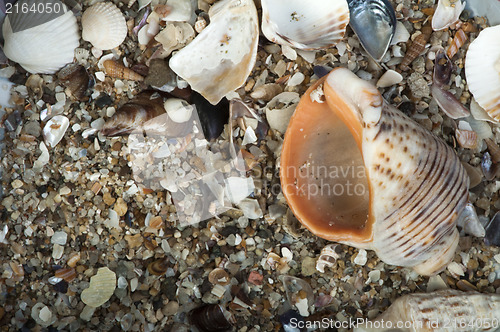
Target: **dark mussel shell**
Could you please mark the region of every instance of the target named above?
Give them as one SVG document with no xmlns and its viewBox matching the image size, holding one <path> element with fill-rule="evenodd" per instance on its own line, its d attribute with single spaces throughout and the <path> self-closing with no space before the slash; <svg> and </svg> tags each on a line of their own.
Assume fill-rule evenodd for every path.
<svg viewBox="0 0 500 332">
<path fill-rule="evenodd" d="M 453 65 L 451 61 L 443 50 L 441 48 L 436 54 L 434 70 L 433 75 L 433 83 L 440 85 L 448 85 L 453 69 Z"/>
<path fill-rule="evenodd" d="M 88 95 L 88 91 L 95 83 L 92 77 L 88 73 L 86 69 L 82 65 L 76 64 L 70 64 L 65 67 L 59 71 L 58 76 L 64 86 L 70 90 L 72 95 L 78 100 L 85 100 Z"/>
<path fill-rule="evenodd" d="M 211 304 L 193 309 L 190 313 L 189 317 L 190 323 L 196 327 L 202 332 L 220 332 L 231 331 L 235 322 L 234 317 L 223 307 L 219 304 Z"/>
</svg>

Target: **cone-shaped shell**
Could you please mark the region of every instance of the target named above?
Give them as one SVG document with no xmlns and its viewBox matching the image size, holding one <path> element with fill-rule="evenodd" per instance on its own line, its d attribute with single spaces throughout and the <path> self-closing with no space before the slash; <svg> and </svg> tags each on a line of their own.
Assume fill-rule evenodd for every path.
<svg viewBox="0 0 500 332">
<path fill-rule="evenodd" d="M 375 250 L 380 258 L 388 264 L 412 267 L 421 274 L 430 275 L 444 268 L 451 260 L 458 242 L 458 232 L 455 227 L 457 216 L 465 206 L 468 192 L 468 181 L 466 173 L 454 151 L 444 143 L 393 107 L 387 104 L 374 86 L 360 79 L 347 69 L 338 68 L 312 86 L 301 99 L 287 129 L 281 157 L 281 179 L 283 192 L 295 215 L 313 233 L 323 238 L 357 247 Z"/>
<path fill-rule="evenodd" d="M 255 64 L 258 44 L 258 19 L 256 9 L 253 0 L 224 0 L 213 5 L 209 12 L 211 23 L 189 44 L 171 57 L 170 64 L 171 69 L 189 83 L 192 89 L 200 93 L 211 103 L 215 105 L 227 94 L 235 90 L 244 84 Z"/>
<path fill-rule="evenodd" d="M 307 1 L 297 0 L 262 0 L 262 31 L 269 40 L 282 45 L 286 45 L 300 49 L 309 50 L 329 48 L 338 43 L 344 36 L 349 19 L 349 8 L 346 0 L 311 0 Z"/>
<path fill-rule="evenodd" d="M 500 25 L 489 27 L 481 31 L 479 35 L 470 45 L 466 54 L 465 71 L 467 82 L 470 90 L 478 104 L 493 118 L 497 121 L 500 121 Z"/>
<path fill-rule="evenodd" d="M 463 292 L 455 290 L 443 290 L 435 292 L 420 294 L 411 294 L 400 297 L 382 314 L 372 322 L 367 322 L 364 327 L 354 329 L 355 332 L 382 331 L 395 331 L 387 327 L 391 321 L 395 327 L 404 324 L 406 332 L 426 332 L 439 331 L 444 332 L 467 331 L 494 331 L 499 327 L 500 313 L 500 294 L 483 294 L 475 292 Z M 373 326 L 379 326 L 383 319 L 385 328 L 369 328 Z"/>
<path fill-rule="evenodd" d="M 95 47 L 102 50 L 108 50 L 119 46 L 124 40 L 127 34 L 127 26 L 124 17 L 119 8 L 110 2 L 102 2 L 94 4 L 83 13 L 81 22 L 82 24 L 82 38 L 87 41 L 88 41 Z"/>
<path fill-rule="evenodd" d="M 79 30 L 76 19 L 72 12 L 67 10 L 67 7 L 60 1 L 53 2 L 54 8 L 60 8 L 61 14 L 29 13 L 13 13 L 8 15 L 3 24 L 3 36 L 5 41 L 3 49 L 5 54 L 9 59 L 18 63 L 30 73 L 37 73 L 52 74 L 68 63 L 73 61 L 75 48 L 79 46 Z M 28 5 L 27 9 L 43 2 L 36 0 L 19 1 L 19 9 L 23 5 Z"/>
</svg>

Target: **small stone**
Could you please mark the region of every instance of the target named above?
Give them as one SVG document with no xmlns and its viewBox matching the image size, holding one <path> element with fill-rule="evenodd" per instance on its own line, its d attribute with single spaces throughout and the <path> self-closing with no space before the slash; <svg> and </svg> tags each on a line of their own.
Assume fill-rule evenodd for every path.
<svg viewBox="0 0 500 332">
<path fill-rule="evenodd" d="M 80 314 L 80 319 L 84 320 L 85 321 L 90 321 L 94 313 L 96 308 L 86 305 Z"/>
<path fill-rule="evenodd" d="M 24 184 L 21 180 L 17 179 L 13 181 L 12 184 L 11 183 L 13 189 L 17 189 L 22 187 Z"/>
<path fill-rule="evenodd" d="M 178 312 L 179 306 L 178 302 L 174 301 L 169 301 L 171 302 L 168 302 L 163 311 L 164 315 L 166 316 L 170 316 L 174 315 Z"/>
<path fill-rule="evenodd" d="M 367 283 L 373 282 L 374 283 L 378 282 L 380 280 L 380 276 L 381 274 L 380 270 L 374 270 L 369 272 L 368 277 L 369 277 Z"/>
<path fill-rule="evenodd" d="M 115 205 L 114 204 L 114 209 L 118 215 L 119 216 L 121 217 L 125 215 L 128 209 L 126 202 L 125 202 L 121 197 L 117 199 Z"/>
<path fill-rule="evenodd" d="M 63 246 L 66 244 L 67 240 L 67 233 L 66 233 L 63 231 L 57 231 L 59 232 L 55 232 L 51 238 L 51 243 L 56 244 Z"/>
<path fill-rule="evenodd" d="M 106 205 L 110 206 L 115 203 L 116 199 L 112 197 L 110 193 L 108 192 L 107 192 L 103 194 L 103 200 Z"/>
<path fill-rule="evenodd" d="M 364 266 L 366 264 L 367 260 L 367 254 L 366 250 L 362 249 L 360 249 L 357 255 L 354 259 L 354 263 L 358 265 Z"/>
<path fill-rule="evenodd" d="M 62 187 L 59 191 L 59 195 L 63 196 L 64 195 L 69 195 L 71 193 L 71 189 L 66 186 Z"/>
<path fill-rule="evenodd" d="M 302 265 L 301 269 L 302 275 L 306 276 L 310 276 L 314 274 L 316 271 L 316 259 L 311 257 L 305 257 L 302 261 Z"/>
<path fill-rule="evenodd" d="M 49 322 L 52 318 L 52 313 L 50 310 L 47 306 L 45 306 L 40 310 L 39 315 L 39 317 L 42 321 L 47 322 Z"/>
<path fill-rule="evenodd" d="M 100 306 L 110 299 L 114 292 L 116 287 L 116 277 L 115 273 L 106 267 L 98 268 L 97 274 L 90 278 L 90 284 L 89 288 L 83 290 L 81 296 L 82 301 L 89 306 L 95 308 Z"/>
<path fill-rule="evenodd" d="M 54 244 L 52 255 L 53 258 L 57 260 L 61 258 L 64 252 L 64 247 L 58 244 Z"/>
</svg>

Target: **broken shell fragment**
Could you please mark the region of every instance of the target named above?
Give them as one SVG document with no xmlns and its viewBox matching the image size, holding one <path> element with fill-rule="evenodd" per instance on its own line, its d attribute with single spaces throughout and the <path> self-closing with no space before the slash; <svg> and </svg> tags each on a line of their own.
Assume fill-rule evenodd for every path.
<svg viewBox="0 0 500 332">
<path fill-rule="evenodd" d="M 100 306 L 110 299 L 114 292 L 116 287 L 116 277 L 115 273 L 106 267 L 98 268 L 97 274 L 92 277 L 91 276 L 89 288 L 83 290 L 81 296 L 81 300 L 86 304 L 91 307 L 95 308 Z"/>
<path fill-rule="evenodd" d="M 409 294 L 399 298 L 382 314 L 372 322 L 392 322 L 395 326 L 404 322 L 404 326 L 410 327 L 407 331 L 429 332 L 434 331 L 492 331 L 496 329 L 481 325 L 474 325 L 474 327 L 467 325 L 466 329 L 458 328 L 458 325 L 447 327 L 447 322 L 451 321 L 460 322 L 475 322 L 479 317 L 481 321 L 486 321 L 491 322 L 500 319 L 500 294 L 483 294 L 476 292 L 464 292 L 450 289 L 430 293 L 416 294 Z M 363 327 L 354 328 L 355 332 L 374 331 L 374 329 L 369 328 L 369 322 Z M 375 331 L 394 331 L 393 329 L 388 329 L 380 328 Z M 385 326 L 392 326 L 387 324 L 382 324 Z"/>
<path fill-rule="evenodd" d="M 37 73 L 52 74 L 74 59 L 74 50 L 79 46 L 79 30 L 76 18 L 70 10 L 61 15 L 57 13 L 43 12 L 21 12 L 17 13 L 14 11 L 6 17 L 2 27 L 4 42 L 3 50 L 5 54 L 9 59 L 18 63 L 30 73 Z M 39 0 L 22 0 L 15 5 L 24 8 L 36 8 L 37 4 L 44 6 L 44 2 Z M 65 5 L 58 0 L 53 3 L 54 7 L 58 4 L 61 11 L 67 9 Z"/>
<path fill-rule="evenodd" d="M 470 91 L 479 105 L 496 121 L 500 121 L 500 38 L 497 37 L 500 35 L 500 25 L 483 29 L 475 40 L 470 45 L 466 54 L 465 67 L 465 72 L 468 85 Z"/>
<path fill-rule="evenodd" d="M 208 278 L 209 282 L 214 285 L 220 285 L 224 286 L 229 284 L 231 279 L 229 275 L 224 269 L 220 268 L 216 268 L 209 273 Z"/>
<path fill-rule="evenodd" d="M 58 72 L 58 77 L 66 88 L 68 89 L 72 96 L 81 101 L 85 96 L 88 90 L 94 83 L 91 77 L 88 73 L 84 66 L 77 64 L 70 64 L 65 67 Z"/>
<path fill-rule="evenodd" d="M 328 1 L 320 0 L 310 0 L 306 2 L 299 0 L 262 0 L 262 31 L 269 40 L 275 43 L 305 50 L 325 49 L 336 45 L 344 36 L 349 19 L 349 8 L 346 0 L 332 0 Z"/>
<path fill-rule="evenodd" d="M 187 101 L 181 99 L 175 98 L 170 98 L 165 101 L 164 106 L 166 112 L 171 120 L 177 123 L 183 123 L 188 121 L 191 117 L 195 106 L 189 104 Z"/>
<path fill-rule="evenodd" d="M 392 106 L 387 104 L 374 86 L 360 79 L 347 69 L 338 68 L 312 86 L 301 99 L 287 129 L 282 149 L 280 174 L 283 192 L 296 217 L 312 232 L 320 237 L 360 248 L 374 250 L 383 261 L 389 264 L 411 267 L 421 274 L 430 275 L 442 270 L 452 259 L 458 242 L 458 232 L 455 226 L 457 216 L 465 206 L 468 193 L 468 183 L 467 174 L 453 150 Z"/>
<path fill-rule="evenodd" d="M 333 267 L 336 263 L 336 262 L 339 257 L 338 253 L 336 251 L 337 246 L 338 248 L 338 244 L 328 244 L 322 249 L 319 257 L 316 263 L 316 268 L 319 272 L 324 273 L 325 271 L 325 267 Z"/>
<path fill-rule="evenodd" d="M 432 18 L 432 30 L 437 31 L 442 30 L 447 28 L 451 25 L 459 20 L 459 17 L 465 7 L 465 1 L 463 2 L 460 0 L 439 0 L 437 7 Z"/>
<path fill-rule="evenodd" d="M 81 21 L 82 27 L 82 37 L 85 41 L 89 41 L 93 46 L 101 50 L 108 50 L 119 46 L 124 41 L 127 34 L 127 27 L 125 19 L 120 9 L 110 2 L 99 2 L 90 7 L 83 13 Z"/>
<path fill-rule="evenodd" d="M 211 103 L 215 105 L 226 95 L 244 84 L 255 64 L 258 44 L 258 20 L 257 13 L 253 0 L 225 0 L 216 3 L 211 7 L 209 12 L 211 23 L 189 44 L 171 57 L 170 62 L 170 68 L 189 83 L 192 89 L 199 92 Z"/>
<path fill-rule="evenodd" d="M 69 119 L 62 115 L 56 115 L 49 120 L 46 124 L 43 129 L 43 135 L 45 143 L 48 147 L 54 147 L 60 142 L 69 126 Z"/>
<path fill-rule="evenodd" d="M 376 84 L 377 87 L 386 88 L 384 87 L 389 87 L 395 84 L 397 84 L 401 82 L 403 78 L 401 74 L 396 71 L 389 69 L 380 77 Z"/>
</svg>

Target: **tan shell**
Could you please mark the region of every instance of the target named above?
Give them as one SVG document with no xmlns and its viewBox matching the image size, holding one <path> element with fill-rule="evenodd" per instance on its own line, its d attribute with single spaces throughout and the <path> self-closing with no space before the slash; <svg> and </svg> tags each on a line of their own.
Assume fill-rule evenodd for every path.
<svg viewBox="0 0 500 332">
<path fill-rule="evenodd" d="M 438 331 L 442 332 L 471 331 L 494 331 L 499 327 L 500 313 L 500 294 L 483 294 L 475 292 L 463 292 L 456 290 L 443 290 L 430 293 L 418 294 L 409 294 L 397 299 L 383 314 L 376 318 L 375 322 L 386 321 L 385 327 L 387 327 L 387 322 L 392 322 L 394 327 L 399 322 L 406 323 L 404 331 L 427 332 Z M 355 332 L 374 331 L 395 331 L 388 328 L 376 329 L 370 329 L 370 321 L 364 327 L 354 329 Z"/>
<path fill-rule="evenodd" d="M 169 64 L 172 70 L 188 82 L 192 89 L 200 93 L 212 104 L 216 104 L 226 95 L 244 84 L 255 64 L 259 37 L 257 12 L 253 0 L 224 0 L 213 5 L 209 12 L 211 23 L 189 44 L 171 57 Z"/>
<path fill-rule="evenodd" d="M 470 91 L 479 105 L 496 121 L 500 121 L 500 29 L 500 25 L 483 29 L 475 40 L 469 46 L 466 56 L 465 65 L 465 72 L 468 85 Z"/>
<path fill-rule="evenodd" d="M 91 307 L 95 308 L 100 306 L 110 299 L 114 292 L 116 287 L 116 277 L 115 273 L 106 267 L 98 268 L 97 274 L 90 278 L 90 284 L 89 288 L 83 290 L 81 296 L 81 300 L 86 304 Z"/>
<path fill-rule="evenodd" d="M 110 2 L 102 2 L 94 4 L 83 13 L 81 21 L 82 25 L 82 38 L 87 41 L 88 41 L 95 47 L 102 50 L 108 50 L 119 46 L 124 40 L 127 35 L 127 26 L 123 15 L 116 5 Z"/>
<path fill-rule="evenodd" d="M 283 145 L 280 174 L 283 192 L 296 217 L 313 233 L 323 238 L 361 248 L 375 250 L 381 260 L 389 264 L 412 267 L 421 274 L 430 275 L 443 269 L 453 258 L 459 235 L 455 226 L 457 216 L 465 206 L 468 193 L 468 181 L 467 174 L 455 153 L 451 148 L 396 109 L 386 103 L 374 85 L 360 79 L 347 69 L 337 68 L 310 88 L 302 98 L 289 124 Z"/>
<path fill-rule="evenodd" d="M 140 81 L 144 80 L 144 77 L 132 70 L 133 69 L 128 68 L 121 64 L 113 60 L 107 60 L 102 63 L 106 72 L 110 77 L 128 80 L 136 81 Z"/>
<path fill-rule="evenodd" d="M 276 43 L 306 50 L 323 49 L 331 47 L 337 44 L 344 36 L 349 19 L 349 8 L 346 0 L 310 0 L 306 1 L 300 0 L 262 0 L 262 31 L 267 38 Z"/>
</svg>

